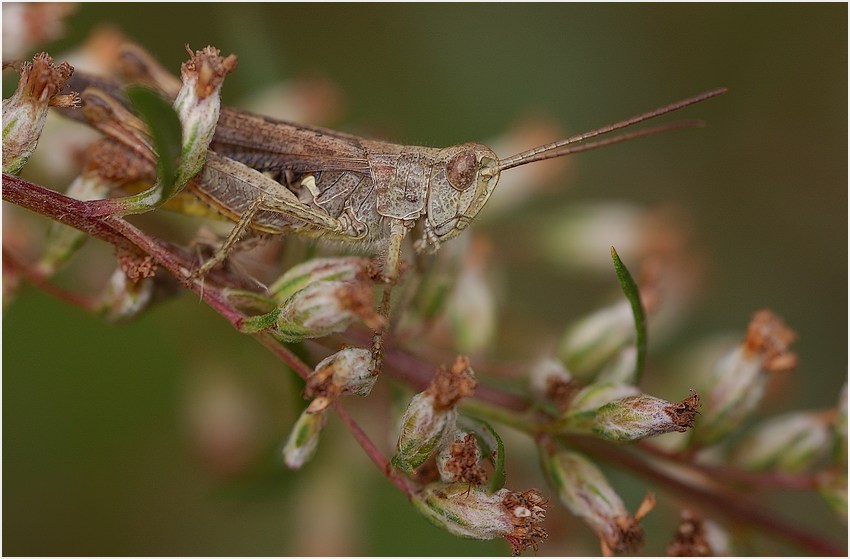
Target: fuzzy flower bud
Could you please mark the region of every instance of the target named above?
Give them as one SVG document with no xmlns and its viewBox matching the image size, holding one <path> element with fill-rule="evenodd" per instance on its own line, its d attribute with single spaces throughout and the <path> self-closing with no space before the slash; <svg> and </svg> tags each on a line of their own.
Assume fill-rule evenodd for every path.
<svg viewBox="0 0 850 559">
<path fill-rule="evenodd" d="M 560 360 L 552 358 L 547 358 L 535 364 L 531 369 L 529 374 L 530 388 L 535 397 L 553 402 L 562 412 L 569 406 L 578 389 L 578 385 L 574 380 L 572 376 Z"/>
<path fill-rule="evenodd" d="M 715 442 L 736 429 L 756 410 L 764 394 L 769 373 L 789 370 L 796 365 L 796 357 L 788 348 L 796 336 L 779 318 L 769 311 L 761 310 L 754 315 L 743 343 L 720 360 L 705 380 L 705 386 L 702 392 L 705 397 L 703 413 L 698 427 L 694 432 L 692 444 L 706 445 Z"/>
<path fill-rule="evenodd" d="M 369 350 L 357 348 L 346 348 L 326 358 L 319 363 L 307 379 L 307 385 L 305 389 L 305 396 L 314 399 L 310 409 L 317 411 L 323 410 L 340 396 L 350 394 L 361 396 L 368 396 L 377 379 L 374 369 L 374 360 Z"/>
<path fill-rule="evenodd" d="M 235 70 L 237 63 L 235 54 L 222 58 L 218 49 L 209 46 L 194 53 L 189 49 L 190 59 L 181 66 L 181 77 L 183 85 L 174 103 L 174 107 L 183 126 L 183 147 L 178 176 L 175 182 L 179 184 L 187 181 L 199 172 L 205 161 L 206 152 L 214 133 L 220 110 L 220 90 L 225 76 Z"/>
<path fill-rule="evenodd" d="M 580 320 L 568 329 L 561 340 L 558 350 L 558 356 L 575 376 L 582 380 L 589 380 L 610 360 L 618 355 L 622 348 L 635 340 L 634 316 L 629 301 L 624 299 L 614 305 L 599 310 Z"/>
<path fill-rule="evenodd" d="M 355 281 L 366 277 L 369 264 L 369 259 L 353 256 L 341 257 L 315 258 L 292 267 L 270 286 L 269 291 L 277 303 L 283 303 L 296 292 L 313 283 L 321 281 Z"/>
<path fill-rule="evenodd" d="M 644 536 L 643 530 L 637 522 L 650 511 L 654 503 L 654 498 L 648 494 L 635 516 L 629 514 L 622 500 L 610 485 L 604 475 L 592 462 L 582 455 L 574 452 L 561 450 L 556 452 L 547 449 L 544 458 L 544 467 L 553 487 L 558 493 L 560 500 L 572 513 L 581 518 L 592 528 L 599 538 L 604 552 L 617 553 L 636 551 L 642 543 Z"/>
<path fill-rule="evenodd" d="M 446 305 L 446 314 L 456 347 L 463 352 L 469 353 L 479 351 L 487 347 L 492 340 L 496 331 L 496 308 L 494 292 L 492 284 L 493 271 L 488 268 L 488 256 L 492 249 L 481 239 L 473 239 L 464 258 L 464 263 L 455 282 L 455 286 Z"/>
<path fill-rule="evenodd" d="M 381 328 L 384 322 L 381 316 L 374 311 L 372 290 L 365 285 L 348 282 L 324 281 L 310 284 L 296 293 L 271 314 L 272 325 L 275 334 L 285 341 L 299 341 L 306 338 L 317 338 L 344 331 L 354 322 L 360 319 L 371 328 L 376 330 Z"/>
<path fill-rule="evenodd" d="M 678 403 L 672 403 L 665 400 L 647 395 L 633 396 L 610 402 L 597 410 L 593 422 L 593 433 L 608 440 L 625 441 L 633 441 L 670 432 L 684 432 L 689 428 L 693 427 L 699 405 L 699 396 L 694 393 L 689 397 Z"/>
<path fill-rule="evenodd" d="M 828 454 L 832 444 L 831 419 L 825 413 L 794 412 L 767 420 L 757 427 L 747 436 L 737 444 L 732 455 L 732 461 L 737 465 L 750 470 L 775 470 L 787 472 L 800 472 L 808 469 Z"/>
<path fill-rule="evenodd" d="M 127 320 L 136 316 L 148 305 L 152 298 L 155 286 L 153 277 L 142 277 L 135 280 L 129 278 L 125 270 L 119 267 L 112 275 L 105 292 L 100 299 L 100 312 L 108 322 L 116 322 Z"/>
<path fill-rule="evenodd" d="M 327 410 L 315 410 L 309 405 L 299 417 L 292 430 L 283 450 L 285 464 L 292 469 L 299 469 L 312 458 L 315 453 L 319 440 L 320 434 L 327 420 Z"/>
<path fill-rule="evenodd" d="M 612 382 L 600 382 L 586 386 L 578 392 L 573 400 L 569 409 L 570 414 L 582 412 L 594 411 L 611 402 L 629 397 L 638 396 L 642 393 L 635 385 Z"/>
<path fill-rule="evenodd" d="M 428 459 L 446 440 L 454 431 L 457 418 L 456 406 L 459 400 L 472 393 L 477 385 L 476 379 L 467 359 L 459 356 L 450 368 L 440 367 L 428 388 L 413 397 L 401 420 L 401 429 L 397 444 L 397 452 L 392 460 L 392 465 L 410 474 Z"/>
<path fill-rule="evenodd" d="M 537 525 L 545 519 L 546 502 L 535 488 L 519 494 L 504 488 L 492 494 L 465 483 L 446 484 L 434 483 L 426 487 L 412 499 L 415 508 L 434 524 L 459 537 L 483 540 L 503 537 L 510 541 L 514 555 L 529 547 L 537 551 L 538 542 L 548 536 L 544 530 Z"/>
<path fill-rule="evenodd" d="M 236 68 L 236 56 L 221 57 L 219 50 L 209 46 L 204 49 L 193 53 L 187 46 L 191 58 L 181 66 L 182 87 L 173 104 L 181 126 L 181 148 L 177 166 L 169 185 L 160 180 L 151 188 L 137 195 L 116 201 L 104 209 L 107 213 L 122 214 L 143 213 L 162 205 L 183 188 L 187 182 L 199 172 L 205 163 L 208 149 L 214 134 L 220 111 L 220 91 L 224 78 Z"/>
<path fill-rule="evenodd" d="M 29 3 L 25 2 L 5 2 L 2 6 L 2 51 L 4 60 L 18 59 L 29 54 L 39 46 L 55 40 L 64 35 L 65 27 L 64 19 L 76 10 L 77 6 L 72 3 L 48 2 Z"/>
<path fill-rule="evenodd" d="M 32 62 L 23 63 L 20 68 L 21 76 L 16 90 L 10 98 L 2 100 L 2 117 L 3 171 L 15 175 L 19 173 L 35 150 L 46 120 L 49 106 L 66 107 L 75 107 L 79 105 L 79 96 L 75 93 L 59 95 L 67 81 L 73 73 L 73 68 L 66 61 L 59 65 L 53 64 L 53 59 L 45 53 L 40 53 L 33 58 Z"/>
<path fill-rule="evenodd" d="M 482 485 L 486 480 L 486 473 L 479 463 L 481 459 L 481 453 L 474 434 L 461 431 L 455 431 L 454 435 L 442 448 L 437 457 L 437 467 L 441 478 L 444 482 L 455 483 L 465 483 L 475 485 Z"/>
</svg>

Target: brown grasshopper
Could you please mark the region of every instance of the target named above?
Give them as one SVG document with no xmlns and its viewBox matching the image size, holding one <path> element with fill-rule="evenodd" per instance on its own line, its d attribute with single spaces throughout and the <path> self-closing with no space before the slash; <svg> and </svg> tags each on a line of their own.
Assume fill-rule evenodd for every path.
<svg viewBox="0 0 850 559">
<path fill-rule="evenodd" d="M 497 186 L 501 172 L 521 165 L 588 150 L 663 131 L 700 125 L 698 121 L 674 122 L 592 142 L 584 141 L 666 114 L 724 93 L 726 88 L 716 89 L 613 124 L 500 159 L 490 148 L 476 142 L 441 148 L 401 145 L 316 127 L 296 124 L 223 107 L 204 168 L 187 186 L 190 192 L 237 223 L 219 252 L 193 274 L 198 278 L 222 261 L 245 230 L 274 234 L 289 233 L 369 247 L 382 254 L 381 278 L 386 284 L 379 312 L 388 316 L 391 286 L 398 277 L 402 241 L 418 222 L 422 224 L 422 237 L 414 245 L 418 252 L 435 252 L 442 243 L 459 235 L 478 215 Z M 180 85 L 143 52 L 131 47 L 125 54 L 136 76 L 146 77 L 168 95 Z M 109 106 L 110 95 L 88 95 Z M 380 334 L 376 334 L 372 348 L 380 355 Z M 103 88 L 105 82 L 93 78 L 90 83 Z M 105 131 L 115 128 L 95 123 L 98 128 Z"/>
<path fill-rule="evenodd" d="M 223 109 L 202 175 L 190 188 L 199 198 L 243 224 L 230 236 L 233 241 L 246 227 L 272 234 L 290 233 L 375 247 L 384 254 L 382 278 L 389 283 L 396 279 L 403 237 L 418 223 L 422 223 L 422 236 L 414 245 L 418 252 L 435 252 L 442 243 L 455 237 L 474 220 L 496 188 L 501 172 L 521 165 L 579 152 L 671 129 L 696 126 L 697 120 L 671 123 L 599 141 L 575 145 L 586 140 L 686 107 L 723 93 L 726 89 L 716 89 L 610 125 L 501 159 L 487 146 L 472 142 L 444 148 L 399 145 L 315 127 L 294 124 L 231 109 Z M 223 258 L 222 252 L 206 268 Z"/>
</svg>

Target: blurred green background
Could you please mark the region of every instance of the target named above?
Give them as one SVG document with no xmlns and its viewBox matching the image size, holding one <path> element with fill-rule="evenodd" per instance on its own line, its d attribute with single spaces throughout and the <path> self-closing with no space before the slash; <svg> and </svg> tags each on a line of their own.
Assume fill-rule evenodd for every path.
<svg viewBox="0 0 850 559">
<path fill-rule="evenodd" d="M 717 86 L 729 86 L 729 93 L 683 114 L 708 120 L 707 128 L 666 135 L 572 157 L 568 186 L 526 201 L 497 225 L 483 225 L 507 256 L 500 324 L 501 356 L 520 361 L 538 350 L 512 327 L 535 318 L 551 326 L 553 338 L 570 320 L 596 307 L 616 284 L 613 274 L 581 276 L 544 261 L 512 263 L 509 256 L 524 248 L 536 255 L 537 218 L 555 216 L 568 204 L 621 199 L 645 208 L 670 202 L 687 209 L 696 242 L 709 261 L 703 299 L 671 341 L 673 351 L 717 331 L 741 333 L 754 310 L 769 306 L 798 332 L 800 364 L 768 411 L 831 407 L 847 373 L 847 5 L 425 5 L 83 4 L 69 17 L 66 36 L 47 48 L 55 56 L 81 43 L 95 27 L 110 23 L 144 46 L 175 72 L 185 56 L 184 43 L 196 48 L 209 44 L 239 55 L 239 68 L 224 84 L 225 101 L 233 104 L 274 81 L 308 75 L 323 75 L 341 91 L 343 109 L 332 125 L 350 131 L 375 131 L 390 140 L 419 145 L 443 145 L 495 137 L 523 117 L 544 115 L 568 132 L 582 132 Z M 332 419 L 315 461 L 298 474 L 284 471 L 277 454 L 300 405 L 293 376 L 254 341 L 240 336 L 191 295 L 159 307 L 132 324 L 114 327 L 27 288 L 5 309 L 3 337 L 3 552 L 12 555 L 246 555 L 295 554 L 428 555 L 507 554 L 506 543 L 456 540 L 422 521 Z M 554 540 L 541 548 L 541 555 L 597 553 L 587 529 L 556 512 L 547 524 Z M 800 499 L 793 517 L 841 541 L 846 531 L 816 499 Z M 511 487 L 542 486 L 533 453 L 517 441 L 509 450 Z M 649 522 L 648 553 L 661 553 L 673 530 L 673 517 L 662 509 Z M 617 475 L 629 506 L 634 506 L 647 485 Z M 368 430 L 390 418 L 354 410 Z"/>
</svg>

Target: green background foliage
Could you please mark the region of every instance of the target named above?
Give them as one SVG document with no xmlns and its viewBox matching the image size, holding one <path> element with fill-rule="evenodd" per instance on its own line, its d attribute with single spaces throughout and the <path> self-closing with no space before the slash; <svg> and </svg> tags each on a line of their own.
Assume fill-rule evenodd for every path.
<svg viewBox="0 0 850 559">
<path fill-rule="evenodd" d="M 345 112 L 335 126 L 350 131 L 378 131 L 387 139 L 419 145 L 444 145 L 493 137 L 524 115 L 547 115 L 572 133 L 596 127 L 717 86 L 729 86 L 730 93 L 687 112 L 709 122 L 705 129 L 673 133 L 573 157 L 569 186 L 524 203 L 506 219 L 486 230 L 506 259 L 525 251 L 537 257 L 535 221 L 572 202 L 623 199 L 646 207 L 669 200 L 689 209 L 699 242 L 710 258 L 705 297 L 673 343 L 682 345 L 717 331 L 742 332 L 753 311 L 769 306 L 799 333 L 800 365 L 767 410 L 831 407 L 847 372 L 847 7 L 843 5 L 422 5 L 84 4 L 68 20 L 68 35 L 47 49 L 56 56 L 80 43 L 97 25 L 112 24 L 147 48 L 176 74 L 187 43 L 196 49 L 209 44 L 239 56 L 239 68 L 224 84 L 224 101 L 233 104 L 263 85 L 312 72 L 329 77 L 344 93 Z M 314 461 L 298 474 L 285 471 L 277 454 L 302 404 L 294 376 L 253 340 L 241 335 L 190 295 L 161 306 L 131 324 L 114 327 L 27 288 L 5 311 L 3 337 L 3 552 L 14 555 L 250 555 L 319 553 L 316 543 L 343 542 L 332 552 L 367 555 L 508 554 L 505 542 L 464 542 L 427 525 L 375 469 L 333 417 Z M 512 265 L 501 310 L 499 358 L 529 359 L 540 346 L 518 326 L 539 321 L 555 337 L 571 320 L 596 307 L 616 286 L 616 275 L 582 277 L 527 258 Z M 237 466 L 217 466 L 194 451 L 188 417 L 194 392 L 212 377 L 227 380 L 252 414 L 252 439 Z M 546 522 L 553 539 L 540 554 L 594 554 L 597 549 L 585 528 L 558 511 Z M 544 486 L 533 453 L 505 428 L 509 487 Z M 825 533 L 846 531 L 818 501 L 792 495 L 796 519 Z M 675 526 L 673 513 L 660 509 L 648 518 L 648 553 L 661 553 Z M 630 508 L 642 497 L 646 484 L 613 474 Z M 390 421 L 388 413 L 353 406 L 369 432 Z M 110 251 L 96 242 L 82 258 Z M 348 527 L 322 512 L 337 509 Z"/>
</svg>

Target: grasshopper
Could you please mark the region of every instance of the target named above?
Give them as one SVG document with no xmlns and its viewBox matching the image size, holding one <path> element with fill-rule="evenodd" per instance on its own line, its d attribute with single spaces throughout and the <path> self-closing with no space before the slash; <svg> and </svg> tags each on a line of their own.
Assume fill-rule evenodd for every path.
<svg viewBox="0 0 850 559">
<path fill-rule="evenodd" d="M 370 248 L 381 254 L 380 278 L 386 283 L 379 311 L 386 318 L 389 313 L 390 291 L 398 276 L 403 239 L 419 223 L 423 234 L 413 245 L 418 252 L 432 253 L 471 224 L 495 190 L 501 173 L 514 167 L 592 149 L 664 131 L 697 126 L 701 121 L 674 122 L 594 141 L 587 140 L 687 107 L 726 92 L 722 87 L 619 122 L 502 158 L 485 145 L 473 142 L 442 148 L 402 145 L 321 128 L 287 122 L 223 107 L 203 170 L 188 184 L 187 191 L 237 223 L 220 250 L 193 274 L 198 278 L 224 259 L 245 230 L 271 234 L 289 233 Z M 136 76 L 147 77 L 165 92 L 173 94 L 178 84 L 144 52 L 133 48 L 125 52 Z M 372 341 L 376 356 L 380 356 L 380 332 Z M 89 83 L 104 88 L 103 80 L 92 78 Z"/>
</svg>

